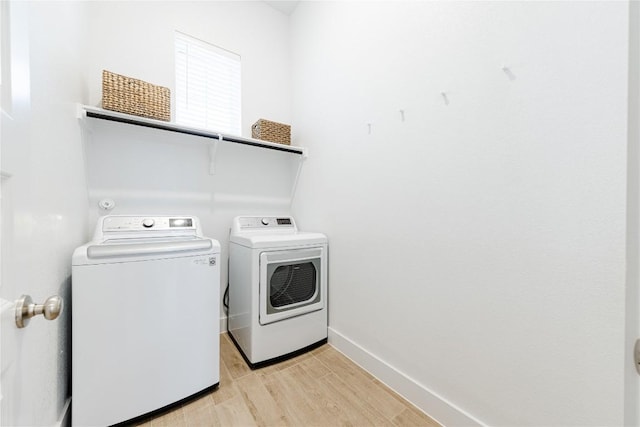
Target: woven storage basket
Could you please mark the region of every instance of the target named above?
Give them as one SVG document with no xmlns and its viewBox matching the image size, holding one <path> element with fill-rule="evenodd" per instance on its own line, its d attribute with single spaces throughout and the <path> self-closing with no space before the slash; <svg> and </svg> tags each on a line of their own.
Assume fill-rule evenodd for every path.
<svg viewBox="0 0 640 427">
<path fill-rule="evenodd" d="M 170 121 L 170 91 L 167 87 L 158 86 L 136 79 L 117 74 L 103 70 L 102 77 L 102 106 L 104 109 L 165 121 Z"/>
<path fill-rule="evenodd" d="M 291 126 L 284 124 L 263 119 L 260 119 L 252 125 L 252 138 L 288 145 L 291 145 Z"/>
</svg>

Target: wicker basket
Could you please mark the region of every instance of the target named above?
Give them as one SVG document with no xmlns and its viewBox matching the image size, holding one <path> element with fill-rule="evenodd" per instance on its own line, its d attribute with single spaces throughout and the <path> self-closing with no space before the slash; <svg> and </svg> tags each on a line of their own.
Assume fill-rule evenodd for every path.
<svg viewBox="0 0 640 427">
<path fill-rule="evenodd" d="M 158 86 L 145 82 L 141 80 L 135 79 L 103 70 L 102 77 L 102 106 L 104 109 L 165 121 L 170 121 L 170 91 L 167 87 Z"/>
<path fill-rule="evenodd" d="M 288 145 L 291 145 L 291 127 L 292 126 L 263 119 L 260 119 L 252 125 L 252 138 Z"/>
</svg>

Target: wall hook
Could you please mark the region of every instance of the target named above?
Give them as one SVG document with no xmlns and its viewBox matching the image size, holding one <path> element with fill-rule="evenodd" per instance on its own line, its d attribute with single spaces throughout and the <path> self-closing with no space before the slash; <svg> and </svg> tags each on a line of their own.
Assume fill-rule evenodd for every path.
<svg viewBox="0 0 640 427">
<path fill-rule="evenodd" d="M 367 123 L 368 129 L 368 134 L 371 134 L 372 132 L 372 123 Z"/>
<path fill-rule="evenodd" d="M 508 66 L 504 65 L 503 65 L 501 69 L 506 75 L 509 79 L 509 80 L 514 81 L 516 78 L 515 74 L 514 74 Z"/>
<path fill-rule="evenodd" d="M 403 123 L 405 120 L 405 111 L 402 109 L 399 110 L 400 114 L 401 120 Z"/>
<path fill-rule="evenodd" d="M 444 92 L 441 92 L 441 95 L 444 101 L 445 105 L 449 105 L 450 102 L 446 92 L 442 91 Z"/>
</svg>

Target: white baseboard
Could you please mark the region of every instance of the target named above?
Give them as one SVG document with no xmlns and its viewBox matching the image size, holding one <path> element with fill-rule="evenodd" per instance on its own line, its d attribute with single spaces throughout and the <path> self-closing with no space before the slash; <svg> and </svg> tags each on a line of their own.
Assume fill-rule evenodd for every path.
<svg viewBox="0 0 640 427">
<path fill-rule="evenodd" d="M 437 394 L 379 358 L 350 339 L 330 327 L 327 335 L 329 343 L 346 356 L 428 415 L 444 426 L 486 426 L 480 421 Z"/>
<path fill-rule="evenodd" d="M 226 333 L 227 331 L 227 317 L 225 316 L 220 318 L 220 333 Z"/>
<path fill-rule="evenodd" d="M 71 424 L 71 397 L 68 397 L 64 405 L 60 416 L 58 421 L 52 427 L 69 427 Z"/>
</svg>

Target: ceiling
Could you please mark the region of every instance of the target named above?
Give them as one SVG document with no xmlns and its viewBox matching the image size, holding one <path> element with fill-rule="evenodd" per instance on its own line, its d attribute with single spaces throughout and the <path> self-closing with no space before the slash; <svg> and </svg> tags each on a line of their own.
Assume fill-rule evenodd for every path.
<svg viewBox="0 0 640 427">
<path fill-rule="evenodd" d="M 265 0 L 265 3 L 285 14 L 290 15 L 295 9 L 300 1 L 294 0 L 287 0 L 267 1 Z"/>
</svg>

